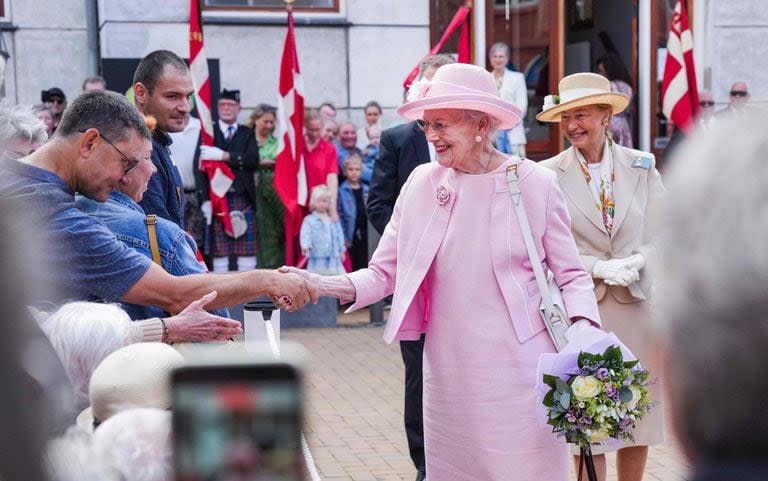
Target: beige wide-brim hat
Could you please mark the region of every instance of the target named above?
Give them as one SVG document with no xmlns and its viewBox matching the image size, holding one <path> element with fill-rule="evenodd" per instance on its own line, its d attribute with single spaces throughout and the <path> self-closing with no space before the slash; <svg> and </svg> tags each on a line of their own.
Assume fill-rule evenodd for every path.
<svg viewBox="0 0 768 481">
<path fill-rule="evenodd" d="M 77 416 L 77 424 L 88 431 L 93 431 L 94 418 L 102 422 L 118 412 L 128 408 L 145 407 L 169 409 L 172 401 L 171 390 L 171 371 L 185 363 L 184 359 L 174 348 L 162 343 L 137 343 L 122 348 L 112 353 L 103 360 L 93 372 L 89 386 L 89 394 L 91 405 Z"/>
<path fill-rule="evenodd" d="M 417 120 L 423 118 L 424 111 L 439 109 L 459 109 L 479 111 L 489 114 L 500 121 L 499 129 L 510 129 L 519 123 L 522 117 L 520 109 L 511 103 L 500 98 L 495 80 L 491 74 L 481 67 L 469 64 L 457 63 L 444 66 L 438 69 L 431 81 L 422 81 L 418 86 L 420 91 L 413 94 L 415 98 L 397 109 L 397 113 L 409 120 Z"/>
<path fill-rule="evenodd" d="M 543 109 L 535 118 L 542 122 L 559 122 L 561 114 L 565 111 L 576 108 L 592 105 L 609 105 L 612 109 L 612 114 L 619 114 L 629 105 L 630 99 L 626 94 L 611 91 L 610 80 L 600 75 L 592 73 L 577 73 L 565 77 L 560 80 L 558 87 L 558 95 L 546 95 L 544 102 Z"/>
</svg>

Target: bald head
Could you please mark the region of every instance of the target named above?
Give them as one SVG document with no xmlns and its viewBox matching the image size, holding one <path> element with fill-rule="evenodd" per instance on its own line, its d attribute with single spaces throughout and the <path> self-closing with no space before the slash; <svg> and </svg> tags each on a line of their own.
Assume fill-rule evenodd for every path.
<svg viewBox="0 0 768 481">
<path fill-rule="evenodd" d="M 747 84 L 743 81 L 737 81 L 732 84 L 729 95 L 730 95 L 730 104 L 733 108 L 737 108 L 746 104 L 749 98 L 749 93 Z"/>
</svg>

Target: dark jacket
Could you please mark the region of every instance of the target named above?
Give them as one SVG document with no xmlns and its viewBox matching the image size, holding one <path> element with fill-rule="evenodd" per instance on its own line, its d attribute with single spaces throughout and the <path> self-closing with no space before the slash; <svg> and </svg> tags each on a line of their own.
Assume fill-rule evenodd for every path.
<svg viewBox="0 0 768 481">
<path fill-rule="evenodd" d="M 413 170 L 419 165 L 430 161 L 429 151 L 425 135 L 415 122 L 396 126 L 382 132 L 378 157 L 374 165 L 366 207 L 368 219 L 376 230 L 381 234 L 389 221 L 397 198 L 403 185 Z"/>
<path fill-rule="evenodd" d="M 255 191 L 254 172 L 258 171 L 259 161 L 259 153 L 258 144 L 253 130 L 243 125 L 239 125 L 231 140 L 226 140 L 225 136 L 221 131 L 217 121 L 214 125 L 214 146 L 228 152 L 230 156 L 229 165 L 235 175 L 235 179 L 231 189 L 240 194 L 246 195 L 255 209 Z M 198 196 L 201 202 L 209 199 L 209 193 L 210 185 L 208 181 L 202 181 L 198 180 L 197 185 Z M 199 172 L 199 155 L 196 159 L 196 166 Z"/>
<path fill-rule="evenodd" d="M 158 129 L 154 132 L 152 142 L 153 148 L 151 156 L 152 161 L 158 170 L 150 179 L 148 188 L 140 204 L 146 214 L 153 214 L 169 220 L 184 230 L 184 189 L 182 180 L 179 172 L 172 160 L 169 148 L 172 139 L 166 134 Z"/>
</svg>

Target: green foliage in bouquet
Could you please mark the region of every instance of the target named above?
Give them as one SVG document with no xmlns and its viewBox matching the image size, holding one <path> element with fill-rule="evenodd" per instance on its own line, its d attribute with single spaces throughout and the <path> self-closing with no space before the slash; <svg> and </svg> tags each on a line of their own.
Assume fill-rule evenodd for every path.
<svg viewBox="0 0 768 481">
<path fill-rule="evenodd" d="M 548 414 L 548 424 L 553 426 L 553 432 L 566 438 L 567 442 L 582 446 L 604 443 L 611 438 L 621 440 L 633 440 L 632 431 L 638 422 L 655 405 L 648 392 L 649 371 L 641 366 L 637 360 L 625 362 L 619 346 L 610 346 L 601 354 L 579 353 L 577 365 L 561 376 L 544 374 L 543 381 L 550 389 L 542 400 Z"/>
</svg>

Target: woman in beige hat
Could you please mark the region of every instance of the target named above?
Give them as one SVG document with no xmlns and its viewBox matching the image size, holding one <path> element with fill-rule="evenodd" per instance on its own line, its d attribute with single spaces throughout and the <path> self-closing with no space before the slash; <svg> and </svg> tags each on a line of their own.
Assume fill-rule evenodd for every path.
<svg viewBox="0 0 768 481">
<path fill-rule="evenodd" d="M 520 122 L 521 110 L 501 98 L 492 75 L 479 66 L 452 63 L 439 68 L 431 81 L 420 83 L 410 102 L 398 108 L 398 114 L 417 122 L 436 151 L 436 161 L 418 166 L 402 187 L 389 222 L 368 267 L 341 277 L 306 274 L 322 295 L 339 297 L 344 302 L 355 301 L 350 309 L 359 309 L 393 293 L 393 302 L 384 335 L 384 340 L 416 340 L 425 333 L 423 361 L 423 413 L 427 479 L 441 481 L 486 480 L 530 480 L 567 481 L 569 469 L 569 452 L 537 415 L 537 394 L 532 382 L 539 354 L 556 350 L 539 313 L 541 298 L 509 193 L 506 168 L 516 165 L 520 187 L 536 246 L 563 292 L 569 315 L 574 319 L 587 319 L 599 324 L 591 277 L 582 267 L 568 221 L 567 209 L 553 173 L 528 160 L 502 154 L 491 145 L 498 129 L 511 129 Z"/>
<path fill-rule="evenodd" d="M 572 147 L 540 164 L 555 171 L 572 220 L 572 229 L 585 269 L 592 274 L 603 326 L 606 331 L 614 331 L 651 370 L 652 376 L 660 371 L 652 364 L 651 348 L 648 338 L 650 281 L 645 268 L 655 255 L 655 248 L 646 229 L 655 203 L 659 201 L 664 190 L 653 154 L 623 147 L 612 141 L 608 135 L 611 116 L 625 110 L 630 99 L 622 93 L 611 92 L 609 80 L 599 75 L 590 73 L 578 73 L 563 78 L 559 84 L 559 95 L 546 96 L 542 112 L 536 118 L 544 122 L 559 122 L 564 136 Z M 618 481 L 640 481 L 643 476 L 649 446 L 663 441 L 662 409 L 657 408 L 634 430 L 635 442 L 620 445 L 617 455 Z M 605 449 L 597 445 L 593 450 L 601 480 L 606 476 Z M 657 382 L 651 389 L 656 401 L 661 400 Z"/>
</svg>

